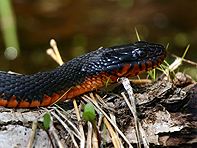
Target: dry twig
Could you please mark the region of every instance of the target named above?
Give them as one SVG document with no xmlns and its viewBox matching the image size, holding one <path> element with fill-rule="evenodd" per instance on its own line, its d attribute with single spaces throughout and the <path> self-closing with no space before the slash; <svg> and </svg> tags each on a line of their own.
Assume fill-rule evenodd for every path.
<svg viewBox="0 0 197 148">
<path fill-rule="evenodd" d="M 120 80 L 123 85 L 125 89 L 129 95 L 130 103 L 128 100 L 124 93 L 125 92 L 121 93 L 121 94 L 125 100 L 132 113 L 134 117 L 135 124 L 136 130 L 137 135 L 136 135 L 138 142 L 138 144 L 137 142 L 139 148 L 141 148 L 141 138 L 143 141 L 144 147 L 148 148 L 149 147 L 148 145 L 148 141 L 145 134 L 144 133 L 146 132 L 142 131 L 140 131 L 144 129 L 139 127 L 141 127 L 141 125 L 137 116 L 136 103 L 133 93 L 132 86 L 131 88 L 130 83 L 128 79 L 128 78 L 123 77 L 121 78 L 120 79 Z M 142 137 L 140 136 L 143 135 Z"/>
<path fill-rule="evenodd" d="M 81 123 L 81 120 L 80 115 L 76 101 L 75 97 L 73 100 L 73 102 L 76 113 L 79 124 L 79 128 L 81 135 L 80 139 L 81 143 L 80 142 L 80 147 L 83 148 L 85 147 L 85 139 L 83 127 Z"/>
<path fill-rule="evenodd" d="M 32 129 L 29 142 L 27 148 L 32 148 L 35 135 L 37 127 L 37 124 L 34 124 L 38 122 L 38 118 L 37 118 L 33 121 L 32 128 Z"/>
<path fill-rule="evenodd" d="M 97 103 L 97 102 L 90 98 L 91 97 L 86 96 L 86 98 L 82 96 L 82 97 L 86 102 L 87 100 L 87 99 L 95 106 L 95 110 L 97 108 L 107 119 L 113 126 L 117 131 L 123 138 L 129 146 L 130 148 L 134 148 L 133 147 L 130 143 L 129 141 L 125 136 L 120 130 L 117 126 L 110 118 L 100 107 Z"/>
</svg>

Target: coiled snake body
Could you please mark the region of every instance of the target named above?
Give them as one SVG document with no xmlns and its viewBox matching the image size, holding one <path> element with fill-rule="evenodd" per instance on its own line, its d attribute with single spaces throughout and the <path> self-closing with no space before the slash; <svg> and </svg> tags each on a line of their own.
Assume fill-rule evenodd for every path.
<svg viewBox="0 0 197 148">
<path fill-rule="evenodd" d="M 5 72 L 0 72 L 0 105 L 7 107 L 29 107 L 46 106 L 51 104 L 57 100 L 69 89 L 68 93 L 62 97 L 62 98 L 59 102 L 69 99 L 82 94 L 89 91 L 96 90 L 106 85 L 107 81 L 110 77 L 109 84 L 115 83 L 119 77 L 131 77 L 143 73 L 156 67 L 161 64 L 164 60 L 166 55 L 165 48 L 161 45 L 144 42 L 136 42 L 136 43 L 106 48 L 101 48 L 97 50 L 78 57 L 73 59 L 51 71 L 41 72 L 35 74 L 29 75 L 22 75 L 12 74 Z"/>
</svg>

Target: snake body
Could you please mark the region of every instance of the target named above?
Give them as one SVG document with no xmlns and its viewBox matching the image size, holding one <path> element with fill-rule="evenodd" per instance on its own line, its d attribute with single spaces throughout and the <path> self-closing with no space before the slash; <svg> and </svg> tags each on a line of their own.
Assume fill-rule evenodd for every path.
<svg viewBox="0 0 197 148">
<path fill-rule="evenodd" d="M 143 73 L 156 67 L 160 65 L 164 60 L 166 56 L 166 52 L 164 47 L 160 45 L 141 41 L 136 43 L 106 48 L 99 48 L 99 49 L 73 59 L 67 62 L 53 70 L 44 72 L 40 72 L 35 74 L 29 75 L 24 75 L 12 74 L 5 72 L 0 71 L 0 106 L 9 107 L 29 107 L 46 106 L 51 104 L 58 100 L 67 90 L 68 92 L 58 101 L 60 102 L 74 97 L 82 94 L 89 91 L 97 90 L 105 85 L 109 78 L 109 84 L 115 83 L 119 77 L 131 77 Z"/>
</svg>

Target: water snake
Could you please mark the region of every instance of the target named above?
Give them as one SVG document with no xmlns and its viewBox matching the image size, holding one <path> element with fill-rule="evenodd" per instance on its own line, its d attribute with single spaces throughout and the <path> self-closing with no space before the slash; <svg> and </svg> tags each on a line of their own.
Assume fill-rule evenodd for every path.
<svg viewBox="0 0 197 148">
<path fill-rule="evenodd" d="M 160 65 L 164 60 L 166 56 L 165 48 L 161 45 L 141 41 L 139 42 L 133 43 L 125 45 L 115 46 L 107 48 L 99 48 L 99 49 L 73 59 L 67 62 L 53 70 L 44 72 L 40 72 L 35 74 L 29 75 L 24 75 L 12 74 L 5 72 L 0 71 L 0 106 L 9 107 L 29 107 L 46 106 L 51 104 L 57 100 L 61 96 L 69 89 L 71 89 L 68 92 L 59 102 L 69 99 L 82 94 L 89 91 L 97 90 L 102 87 L 106 85 L 107 80 L 109 79 L 109 84 L 115 83 L 119 77 L 131 77 L 143 73 L 156 67 Z"/>
</svg>

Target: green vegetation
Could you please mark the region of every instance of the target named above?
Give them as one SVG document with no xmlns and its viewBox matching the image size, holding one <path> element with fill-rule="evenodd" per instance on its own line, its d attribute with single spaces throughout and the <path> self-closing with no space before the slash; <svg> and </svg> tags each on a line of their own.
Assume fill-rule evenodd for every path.
<svg viewBox="0 0 197 148">
<path fill-rule="evenodd" d="M 92 126 L 94 129 L 96 133 L 98 141 L 98 145 L 100 145 L 101 142 L 99 132 L 96 126 L 95 121 L 95 117 L 96 115 L 94 107 L 92 104 L 89 103 L 85 105 L 83 114 L 83 118 L 87 121 L 89 121 L 92 125 Z"/>
<path fill-rule="evenodd" d="M 50 121 L 51 123 L 50 115 L 51 114 L 47 113 L 44 115 L 44 119 L 43 122 L 44 126 L 38 123 L 33 122 L 35 123 L 33 124 L 35 124 L 45 131 L 47 134 L 51 142 L 53 148 L 54 148 L 54 146 L 53 142 L 49 133 Z"/>
<path fill-rule="evenodd" d="M 1 17 L 0 26 L 2 31 L 3 37 L 5 44 L 6 48 L 11 47 L 13 48 L 9 48 L 7 55 L 7 58 L 12 60 L 12 58 L 17 56 L 20 52 L 18 40 L 16 28 L 16 24 L 15 17 L 12 6 L 12 1 L 10 0 L 0 0 L 0 19 Z M 13 56 L 15 50 L 17 51 L 15 56 Z"/>
</svg>

